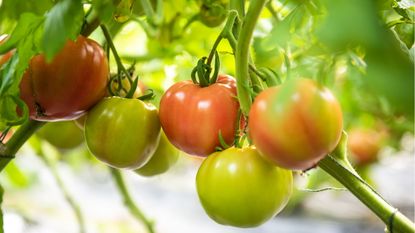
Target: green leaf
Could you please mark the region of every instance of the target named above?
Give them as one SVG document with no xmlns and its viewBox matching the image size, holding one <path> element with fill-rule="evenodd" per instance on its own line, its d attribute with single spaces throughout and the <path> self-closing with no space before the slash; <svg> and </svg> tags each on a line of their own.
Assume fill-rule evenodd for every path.
<svg viewBox="0 0 415 233">
<path fill-rule="evenodd" d="M 99 18 L 102 22 L 107 23 L 111 22 L 113 14 L 114 10 L 115 12 L 115 7 L 113 4 L 113 0 L 93 0 L 92 2 L 92 6 L 98 15 Z"/>
<path fill-rule="evenodd" d="M 81 0 L 63 0 L 54 6 L 51 10 L 46 16 L 44 34 L 42 43 L 44 52 L 46 57 L 46 61 L 50 61 L 54 56 L 64 45 L 68 39 L 68 38 L 74 40 L 80 32 L 83 23 L 84 15 L 83 6 Z"/>
<path fill-rule="evenodd" d="M 21 124 L 27 117 L 27 108 L 23 102 L 19 97 L 19 84 L 24 72 L 28 66 L 30 59 L 36 54 L 40 52 L 40 43 L 43 32 L 43 26 L 44 18 L 31 13 L 24 13 L 21 16 L 14 30 L 7 41 L 0 46 L 0 53 L 6 52 L 13 48 L 16 48 L 15 54 L 12 57 L 3 67 L 0 73 L 0 127 L 3 128 L 8 125 L 14 125 Z M 24 112 L 20 117 L 16 111 L 17 106 Z"/>
</svg>

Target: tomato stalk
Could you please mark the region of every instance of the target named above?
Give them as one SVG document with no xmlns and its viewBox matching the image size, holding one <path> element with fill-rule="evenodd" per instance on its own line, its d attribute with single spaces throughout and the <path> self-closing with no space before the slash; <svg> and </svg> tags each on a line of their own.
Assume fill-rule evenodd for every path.
<svg viewBox="0 0 415 233">
<path fill-rule="evenodd" d="M 378 193 L 352 170 L 344 165 L 331 155 L 328 155 L 318 163 L 318 166 L 341 183 L 356 197 L 381 219 L 386 225 L 389 232 L 404 233 L 415 232 L 414 224 L 406 217 L 382 198 Z"/>
<path fill-rule="evenodd" d="M 249 77 L 249 48 L 255 26 L 258 20 L 260 14 L 265 4 L 266 0 L 255 0 L 250 2 L 250 5 L 247 13 L 243 21 L 241 29 L 239 33 L 235 56 L 236 58 L 236 62 L 235 67 L 236 71 L 237 87 L 238 97 L 243 114 L 247 116 L 252 103 L 252 98 L 248 81 Z"/>
<path fill-rule="evenodd" d="M 123 201 L 125 205 L 129 210 L 132 215 L 138 220 L 144 224 L 146 228 L 149 233 L 153 233 L 155 232 L 153 228 L 153 222 L 147 219 L 145 215 L 143 213 L 134 202 L 130 195 L 121 172 L 117 169 L 111 168 L 111 173 L 118 188 L 123 198 Z"/>
<path fill-rule="evenodd" d="M 22 125 L 19 128 L 13 135 L 10 139 L 6 144 L 0 144 L 0 171 L 2 171 L 9 162 L 13 159 L 14 159 L 15 155 L 20 148 L 32 135 L 34 133 L 41 127 L 46 123 L 32 120 L 28 120 Z"/>
</svg>

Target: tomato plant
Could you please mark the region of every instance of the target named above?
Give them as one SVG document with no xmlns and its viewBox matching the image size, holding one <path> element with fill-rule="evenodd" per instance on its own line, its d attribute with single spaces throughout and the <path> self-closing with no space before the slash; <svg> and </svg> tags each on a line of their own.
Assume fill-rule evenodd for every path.
<svg viewBox="0 0 415 233">
<path fill-rule="evenodd" d="M 235 81 L 232 77 L 225 75 L 219 75 L 217 82 L 207 87 L 201 87 L 191 81 L 185 81 L 179 82 L 170 87 L 162 97 L 160 103 L 160 119 L 163 129 L 171 143 L 181 150 L 191 155 L 206 156 L 215 151 L 216 147 L 220 146 L 219 132 L 227 144 L 233 143 L 237 120 L 239 105 L 236 96 L 236 87 Z"/>
<path fill-rule="evenodd" d="M 275 166 L 262 158 L 255 148 L 250 147 L 248 148 L 230 148 L 220 152 L 213 153 L 204 160 L 197 174 L 196 181 L 196 186 L 200 201 L 206 212 L 212 219 L 221 224 L 242 227 L 253 227 L 261 224 L 274 216 L 284 208 L 290 198 L 292 191 L 292 184 L 293 180 L 291 171 Z"/>
<path fill-rule="evenodd" d="M 87 118 L 85 124 L 85 132 L 86 142 L 89 149 L 99 160 L 115 168 L 121 168 L 136 169 L 141 167 L 149 160 L 156 150 L 160 134 L 160 125 L 157 110 L 153 105 L 145 103 L 137 99 L 126 99 L 118 97 L 110 97 L 102 100 L 88 112 Z"/>
<path fill-rule="evenodd" d="M 279 86 L 266 89 L 257 96 L 250 111 L 248 125 L 253 142 L 264 157 L 278 165 L 289 169 L 304 170 L 315 166 L 317 162 L 334 149 L 340 140 L 343 124 L 342 112 L 339 104 L 334 96 L 328 89 L 318 85 L 317 83 L 309 79 L 292 79 Z"/>
<path fill-rule="evenodd" d="M 48 123 L 37 132 L 37 135 L 59 149 L 71 149 L 76 147 L 80 145 L 84 140 L 83 131 L 76 125 L 74 121 L 63 121 L 61 122 L 52 122 Z"/>
<path fill-rule="evenodd" d="M 168 140 L 165 134 L 162 131 L 158 145 L 156 150 L 149 161 L 142 167 L 134 171 L 138 174 L 142 176 L 153 176 L 161 174 L 165 172 L 172 166 L 177 162 L 179 156 L 179 152 Z"/>
<path fill-rule="evenodd" d="M 75 42 L 71 41 L 67 42 L 64 47 L 53 59 L 50 63 L 46 62 L 44 55 L 38 55 L 32 58 L 20 84 L 20 96 L 26 103 L 29 108 L 31 118 L 41 121 L 51 121 L 70 120 L 78 118 L 97 102 L 105 95 L 105 91 L 108 75 L 108 63 L 103 50 L 96 42 L 80 35 Z"/>
</svg>

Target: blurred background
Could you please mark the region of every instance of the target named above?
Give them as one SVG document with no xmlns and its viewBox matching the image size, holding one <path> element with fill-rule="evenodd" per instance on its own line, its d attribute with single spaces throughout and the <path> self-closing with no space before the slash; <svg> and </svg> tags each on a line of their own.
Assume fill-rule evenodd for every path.
<svg viewBox="0 0 415 233">
<path fill-rule="evenodd" d="M 410 218 L 414 219 L 414 64 L 414 26 L 415 2 L 408 0 L 374 0 L 370 1 L 350 0 L 272 0 L 267 2 L 255 31 L 251 52 L 256 67 L 272 69 L 283 80 L 289 77 L 306 77 L 318 80 L 328 86 L 341 102 L 345 121 L 345 128 L 349 136 L 349 158 L 360 174 L 394 206 Z M 83 131 L 73 124 L 70 126 L 54 125 L 48 132 L 39 133 L 27 143 L 0 177 L 0 181 L 5 191 L 3 201 L 5 232 L 17 233 L 80 232 L 73 206 L 78 206 L 85 222 L 86 232 L 145 232 L 143 225 L 132 217 L 125 206 L 107 166 L 95 160 L 84 144 Z M 198 200 L 195 188 L 195 175 L 202 160 L 181 153 L 177 162 L 167 173 L 151 178 L 142 177 L 130 171 L 122 171 L 133 199 L 149 219 L 154 221 L 156 231 L 161 233 L 272 232 L 296 233 L 383 232 L 385 226 L 349 192 L 319 169 L 296 175 L 294 196 L 284 211 L 271 221 L 255 229 L 240 229 L 218 225 L 207 217 Z M 193 20 L 194 16 L 202 13 L 201 6 L 210 0 L 162 0 L 164 11 L 157 11 L 157 21 L 146 17 L 138 2 L 133 4 L 132 12 L 126 14 L 123 20 L 116 14 L 107 23 L 114 38 L 115 45 L 126 67 L 133 67 L 143 90 L 151 88 L 157 96 L 151 101 L 157 106 L 163 92 L 175 82 L 190 79 L 190 74 L 198 59 L 209 54 L 213 43 L 223 27 L 222 19 L 215 28 L 205 20 Z M 42 14 L 53 6 L 53 0 L 26 1 L 0 0 L 0 34 L 11 32 L 20 14 L 27 11 Z M 218 47 L 221 63 L 221 72 L 234 75 L 234 56 L 228 43 L 225 39 Z M 101 43 L 105 41 L 101 31 L 97 30 L 90 36 Z M 117 64 L 111 59 L 111 70 L 115 72 Z M 153 7 L 157 10 L 157 3 L 153 0 Z M 328 187 L 326 191 L 315 192 Z M 86 11 L 90 6 L 86 3 Z"/>
</svg>

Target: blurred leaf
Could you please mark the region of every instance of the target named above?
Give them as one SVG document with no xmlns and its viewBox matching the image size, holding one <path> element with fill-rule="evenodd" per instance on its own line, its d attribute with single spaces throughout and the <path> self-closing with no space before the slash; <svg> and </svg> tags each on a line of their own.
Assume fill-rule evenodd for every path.
<svg viewBox="0 0 415 233">
<path fill-rule="evenodd" d="M 68 39 L 75 40 L 79 33 L 83 22 L 84 16 L 83 6 L 81 0 L 62 0 L 56 4 L 46 16 L 44 29 L 43 44 L 42 42 L 43 48 L 47 61 L 51 61 L 54 56 L 64 45 Z"/>
<path fill-rule="evenodd" d="M 351 44 L 359 44 L 372 47 L 376 47 L 380 46 L 379 38 L 382 38 L 379 32 L 379 27 L 376 9 L 376 5 L 372 1 L 366 0 L 363 1 L 359 0 L 338 0 L 336 1 L 324 0 L 327 7 L 327 16 L 318 30 L 318 35 L 322 42 L 324 43 L 335 51 L 341 50 Z"/>
<path fill-rule="evenodd" d="M 17 187 L 27 187 L 29 184 L 29 180 L 28 178 L 20 168 L 12 161 L 13 162 L 10 162 L 4 170 L 5 173 L 12 184 Z"/>
<path fill-rule="evenodd" d="M 414 24 L 407 24 L 403 23 L 405 24 L 400 24 L 396 25 L 394 29 L 398 35 L 401 41 L 404 42 L 407 47 L 407 48 L 411 48 L 413 46 L 415 37 L 414 34 Z"/>
<path fill-rule="evenodd" d="M 103 23 L 107 23 L 111 21 L 113 18 L 113 12 L 115 11 L 115 7 L 113 4 L 113 0 L 92 0 L 92 5 L 93 9 L 97 12 L 99 18 Z"/>
</svg>

